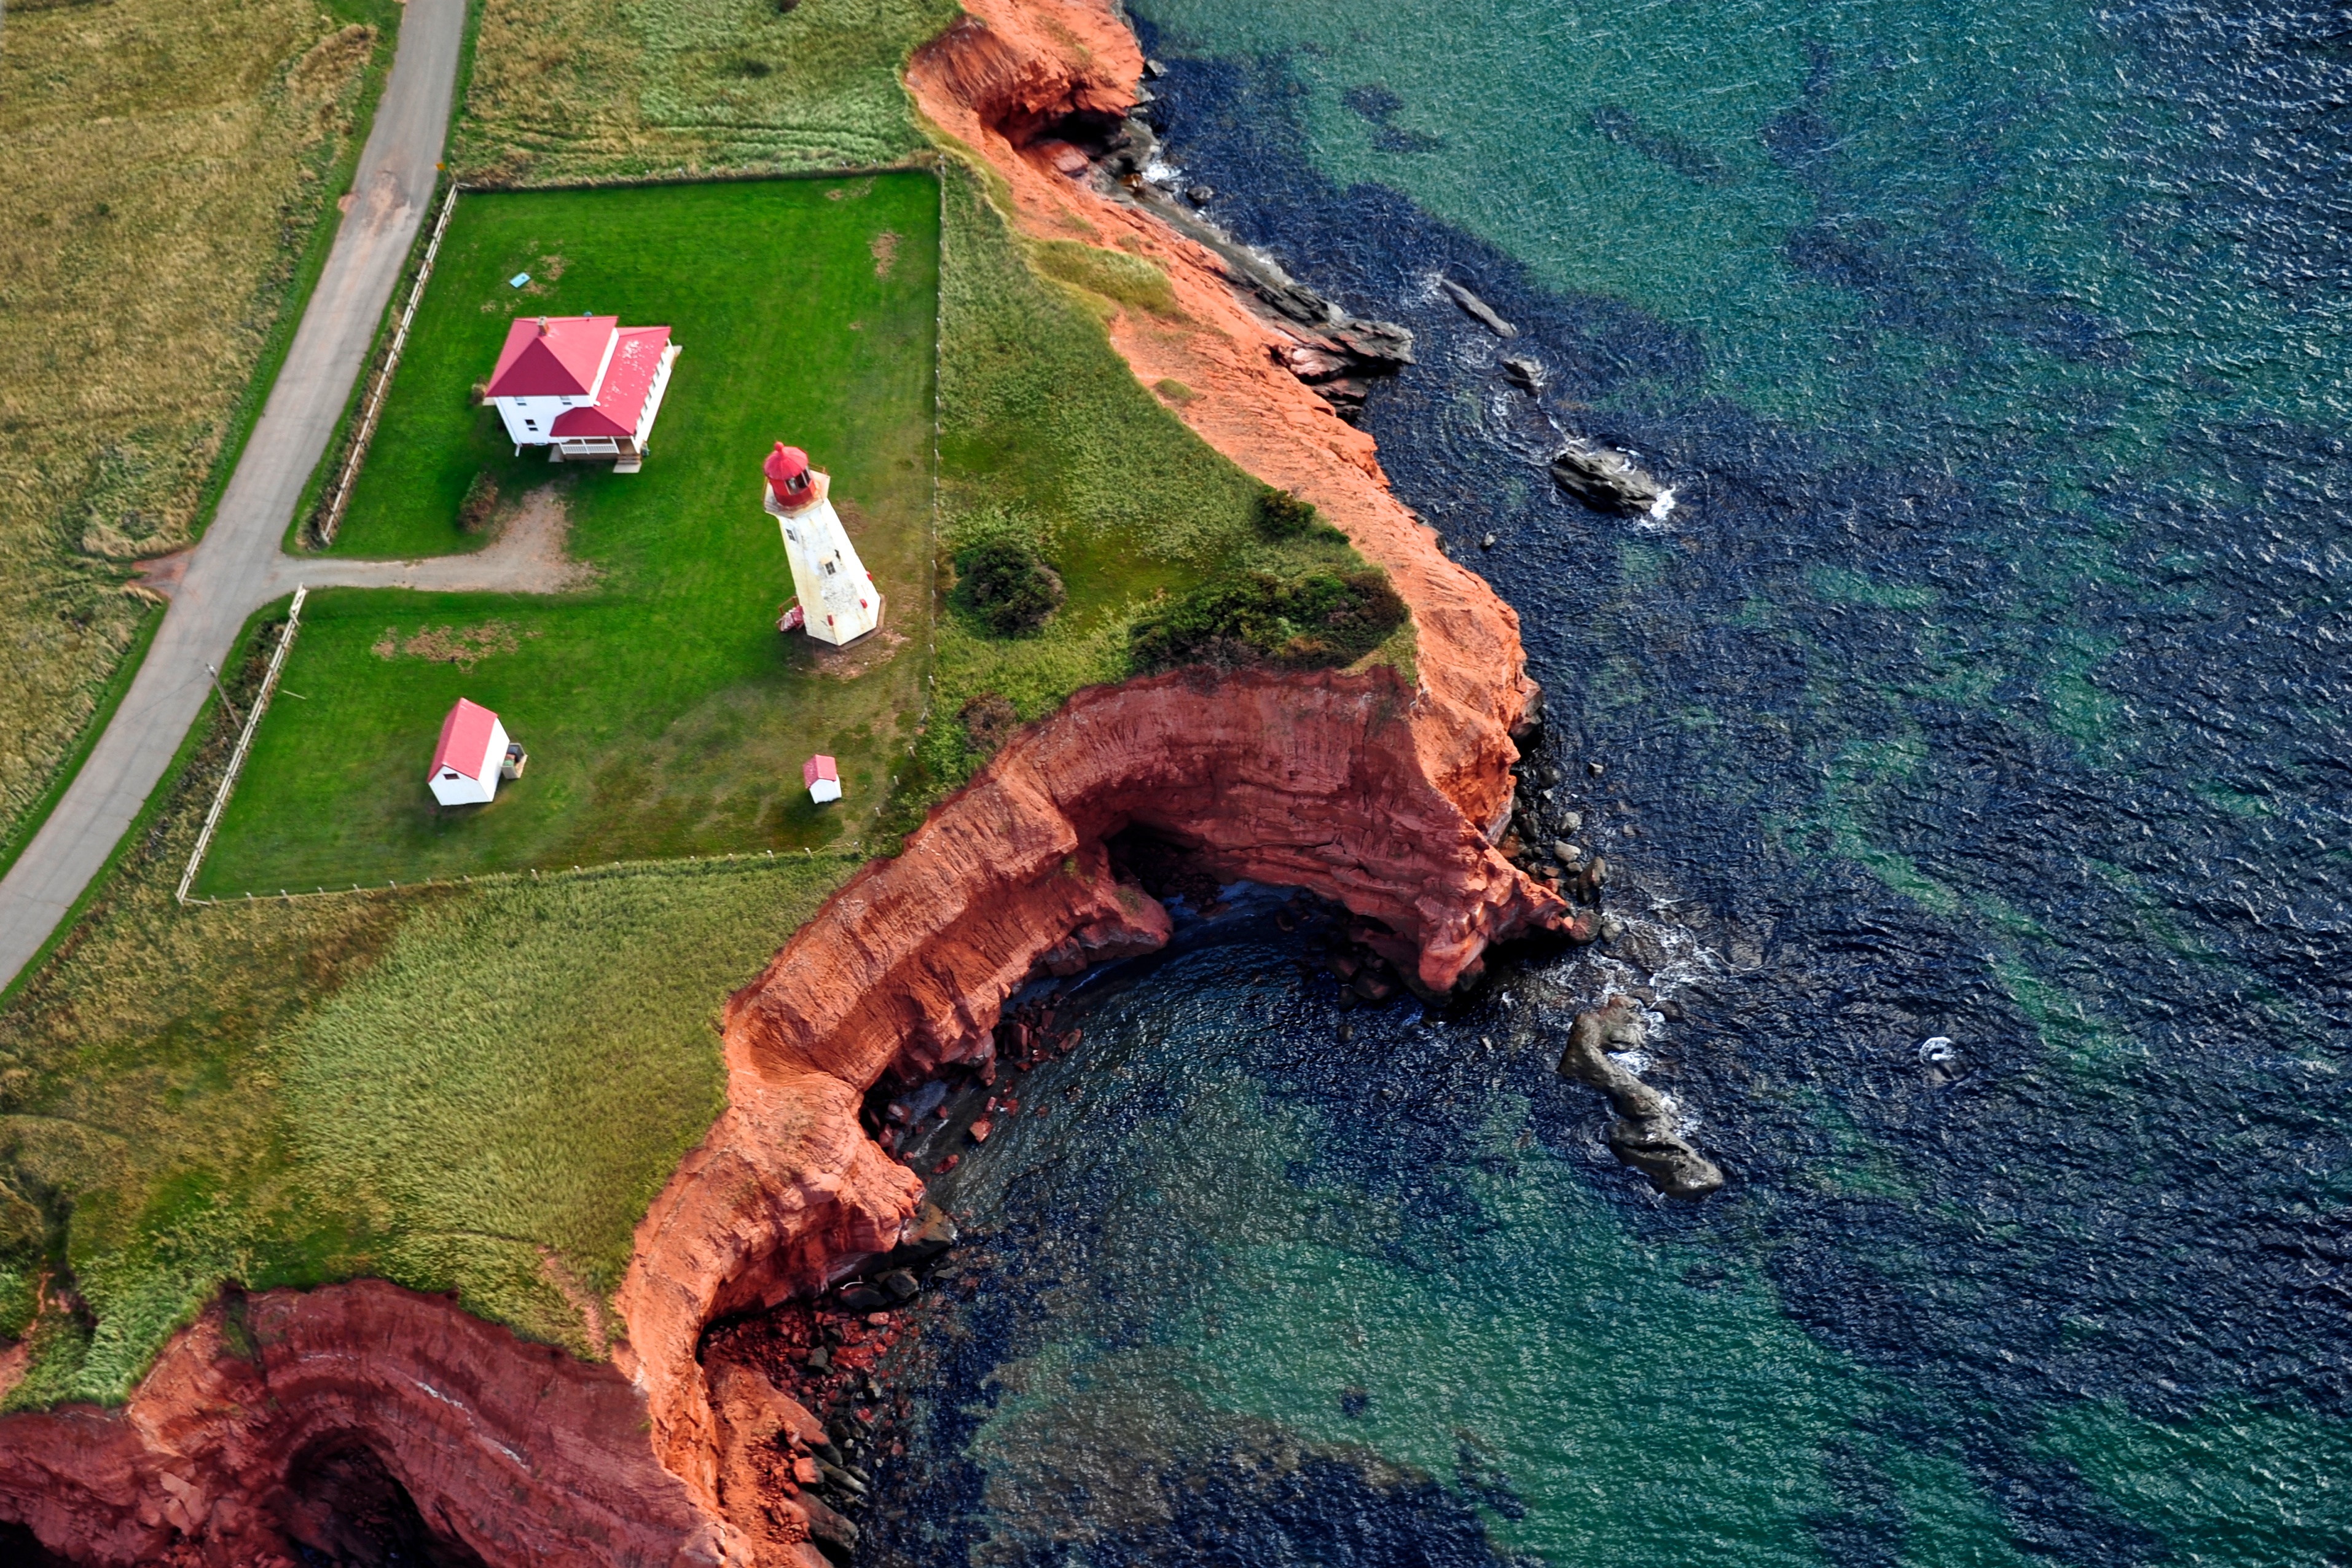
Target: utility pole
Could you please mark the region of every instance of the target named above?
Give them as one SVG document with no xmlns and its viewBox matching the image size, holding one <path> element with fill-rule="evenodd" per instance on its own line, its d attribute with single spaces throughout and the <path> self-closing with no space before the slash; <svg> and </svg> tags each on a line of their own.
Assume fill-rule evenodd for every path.
<svg viewBox="0 0 2352 1568">
<path fill-rule="evenodd" d="M 234 724 L 240 722 L 236 710 L 221 685 L 215 668 L 207 664 L 207 674 L 216 694 Z"/>
</svg>

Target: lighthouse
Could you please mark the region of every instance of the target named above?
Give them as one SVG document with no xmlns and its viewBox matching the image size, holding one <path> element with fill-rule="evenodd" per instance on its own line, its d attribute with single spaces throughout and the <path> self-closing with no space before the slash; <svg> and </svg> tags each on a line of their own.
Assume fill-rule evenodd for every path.
<svg viewBox="0 0 2352 1568">
<path fill-rule="evenodd" d="M 779 442 L 762 465 L 767 482 L 764 510 L 779 518 L 798 602 L 780 624 L 780 630 L 804 629 L 812 637 L 835 646 L 845 645 L 876 629 L 882 617 L 883 597 L 862 564 L 828 498 L 829 476 L 812 468 L 806 453 Z"/>
</svg>

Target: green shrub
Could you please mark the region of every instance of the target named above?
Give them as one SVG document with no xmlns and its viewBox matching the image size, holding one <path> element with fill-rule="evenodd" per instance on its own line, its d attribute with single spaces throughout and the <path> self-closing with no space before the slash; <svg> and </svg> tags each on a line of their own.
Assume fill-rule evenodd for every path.
<svg viewBox="0 0 2352 1568">
<path fill-rule="evenodd" d="M 959 580 L 956 593 L 958 602 L 976 615 L 996 636 L 1009 637 L 1032 634 L 1060 606 L 1066 594 L 1060 575 L 1033 547 L 1019 540 L 1001 536 L 978 542 L 957 553 L 955 563 Z"/>
<path fill-rule="evenodd" d="M 969 750 L 982 760 L 992 755 L 1020 725 L 1020 717 L 1014 705 L 1003 696 L 993 691 L 979 694 L 963 704 L 958 715 L 965 730 Z"/>
<path fill-rule="evenodd" d="M 1288 539 L 1305 536 L 1317 521 L 1317 508 L 1292 492 L 1268 487 L 1258 494 L 1255 505 L 1256 521 L 1261 532 L 1272 539 Z"/>
<path fill-rule="evenodd" d="M 1372 651 L 1407 619 L 1406 606 L 1377 568 L 1342 571 L 1318 567 L 1288 577 L 1260 570 L 1202 584 L 1136 624 L 1130 648 L 1138 672 L 1153 672 L 1189 663 L 1231 668 L 1263 663 L 1299 670 L 1347 665 Z"/>
<path fill-rule="evenodd" d="M 464 494 L 458 514 L 458 526 L 467 533 L 479 533 L 488 528 L 494 514 L 499 498 L 498 486 L 492 474 L 485 469 L 475 476 Z"/>
<path fill-rule="evenodd" d="M 1259 532 L 1268 540 L 1282 541 L 1311 538 L 1345 544 L 1348 541 L 1343 531 L 1321 521 L 1317 507 L 1292 492 L 1267 487 L 1259 491 L 1255 503 L 1255 519 Z"/>
</svg>

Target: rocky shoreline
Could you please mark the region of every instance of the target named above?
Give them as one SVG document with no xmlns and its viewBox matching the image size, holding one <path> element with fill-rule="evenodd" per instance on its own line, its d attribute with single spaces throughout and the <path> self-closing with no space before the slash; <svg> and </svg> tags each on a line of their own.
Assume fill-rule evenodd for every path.
<svg viewBox="0 0 2352 1568">
<path fill-rule="evenodd" d="M 47 1548 L 98 1562 L 290 1563 L 293 1543 L 331 1551 L 335 1497 L 373 1499 L 447 1558 L 498 1563 L 822 1564 L 847 1554 L 856 1495 L 891 1401 L 870 1377 L 906 1292 L 949 1253 L 918 1173 L 893 1157 L 890 1084 L 988 1076 L 1000 1061 L 1065 1041 L 1048 1018 L 1005 1008 L 1035 980 L 1158 950 L 1171 935 L 1168 910 L 1114 845 L 1139 829 L 1210 876 L 1299 889 L 1351 913 L 1325 958 L 1367 1002 L 1404 987 L 1434 998 L 1475 977 L 1490 943 L 1542 929 L 1591 940 L 1596 917 L 1569 900 L 1597 892 L 1605 867 L 1532 877 L 1499 850 L 1517 807 L 1513 737 L 1536 712 L 1513 613 L 1386 489 L 1370 440 L 1342 419 L 1353 382 L 1411 345 L 1246 267 L 1137 197 L 1071 138 L 1129 118 L 1144 62 L 1122 19 L 1096 0 L 983 0 L 911 65 L 908 80 L 926 115 L 1011 192 L 1017 221 L 1045 234 L 1075 221 L 1131 243 L 1168 271 L 1189 323 L 1180 331 L 1118 318 L 1110 335 L 1144 383 L 1182 382 L 1181 418 L 1259 478 L 1304 495 L 1388 574 L 1415 616 L 1412 665 L 1306 674 L 1183 671 L 1087 691 L 1013 737 L 971 784 L 936 809 L 898 858 L 861 870 L 725 1010 L 729 1108 L 647 1211 L 609 1330 L 613 1365 L 584 1365 L 468 1318 L 447 1301 L 368 1283 L 226 1302 L 176 1339 L 125 1410 L 75 1409 L 0 1421 L 0 1493 Z"/>
</svg>

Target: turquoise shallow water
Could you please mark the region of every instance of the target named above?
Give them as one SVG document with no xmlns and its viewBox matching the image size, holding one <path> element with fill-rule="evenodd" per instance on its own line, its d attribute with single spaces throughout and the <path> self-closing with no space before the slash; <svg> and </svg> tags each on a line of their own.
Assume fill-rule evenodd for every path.
<svg viewBox="0 0 2352 1568">
<path fill-rule="evenodd" d="M 1551 719 L 1532 757 L 1549 832 L 1570 809 L 1621 872 L 1612 898 L 1633 932 L 1608 954 L 1508 959 L 1477 999 L 1347 1013 L 1273 927 L 1244 927 L 1106 996 L 1069 1074 L 1079 1105 L 992 1141 L 950 1189 L 975 1235 L 968 1287 L 936 1309 L 906 1370 L 923 1396 L 871 1517 L 870 1561 L 1073 1563 L 2322 1563 L 2352 1561 L 2351 1102 L 2345 653 L 2352 631 L 2342 321 L 2352 295 L 2352 26 L 2337 10 L 2179 5 L 1465 5 L 1419 12 L 1289 0 L 1139 0 L 1171 185 L 1358 312 L 1412 326 L 1422 363 L 1374 391 L 1365 416 L 1397 488 L 1518 607 Z M 1607 1152 L 1603 1103 L 1550 1072 L 1573 1009 L 1625 985 L 1675 1002 L 1638 1059 L 1730 1182 L 1701 1205 L 1664 1205 Z M 1676 487 L 1664 520 L 1601 517 L 1557 492 L 1541 464 L 1568 431 L 1627 447 Z M 1519 329 L 1506 344 L 1452 305 L 1437 280 L 1470 286 Z M 1496 374 L 1507 353 L 1544 367 L 1540 400 Z"/>
</svg>

